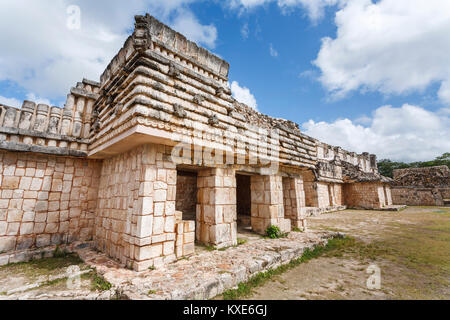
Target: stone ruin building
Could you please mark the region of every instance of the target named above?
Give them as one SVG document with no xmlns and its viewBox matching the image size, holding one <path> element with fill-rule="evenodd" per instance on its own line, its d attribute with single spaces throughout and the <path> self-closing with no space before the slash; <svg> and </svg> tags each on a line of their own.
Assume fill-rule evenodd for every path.
<svg viewBox="0 0 450 320">
<path fill-rule="evenodd" d="M 450 170 L 448 166 L 438 166 L 434 167 L 399 169 L 394 171 L 394 181 L 392 185 L 392 196 L 394 204 L 397 204 L 413 206 L 450 206 Z"/>
<path fill-rule="evenodd" d="M 75 243 L 89 244 L 136 271 L 161 266 L 193 253 L 195 242 L 220 247 L 236 245 L 238 228 L 251 227 L 255 233 L 263 234 L 273 224 L 286 233 L 295 228 L 305 229 L 307 216 L 348 208 L 379 209 L 392 205 L 389 181 L 378 173 L 376 156 L 365 153 L 360 155 L 327 145 L 303 134 L 296 123 L 263 115 L 233 99 L 228 84 L 229 64 L 148 15 L 136 16 L 135 30 L 101 76 L 100 83 L 84 80 L 71 89 L 63 109 L 26 101 L 20 110 L 0 104 L 0 264 L 29 260 L 47 247 Z"/>
</svg>

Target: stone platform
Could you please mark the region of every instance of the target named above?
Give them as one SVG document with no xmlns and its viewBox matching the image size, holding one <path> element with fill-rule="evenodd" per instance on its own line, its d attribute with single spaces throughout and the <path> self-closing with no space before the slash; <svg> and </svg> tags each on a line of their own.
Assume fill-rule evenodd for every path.
<svg viewBox="0 0 450 320">
<path fill-rule="evenodd" d="M 405 205 L 391 205 L 378 209 L 375 210 L 378 211 L 401 211 L 407 208 L 407 206 Z"/>
<path fill-rule="evenodd" d="M 328 207 L 319 208 L 315 207 L 310 207 L 302 208 L 306 217 L 309 217 L 318 216 L 322 214 L 340 211 L 346 210 L 347 208 L 347 206 L 330 206 Z"/>
<path fill-rule="evenodd" d="M 339 234 L 334 232 L 325 232 L 312 231 L 304 233 L 291 233 L 288 238 L 274 240 L 261 238 L 236 247 L 232 247 L 225 250 L 205 251 L 167 265 L 160 269 L 137 272 L 125 269 L 120 265 L 102 254 L 87 248 L 77 251 L 81 258 L 92 268 L 96 268 L 97 272 L 113 285 L 113 289 L 126 299 L 141 300 L 201 300 L 213 298 L 227 290 L 236 287 L 240 282 L 244 282 L 257 273 L 286 264 L 302 255 L 305 249 L 324 244 L 330 239 Z"/>
</svg>

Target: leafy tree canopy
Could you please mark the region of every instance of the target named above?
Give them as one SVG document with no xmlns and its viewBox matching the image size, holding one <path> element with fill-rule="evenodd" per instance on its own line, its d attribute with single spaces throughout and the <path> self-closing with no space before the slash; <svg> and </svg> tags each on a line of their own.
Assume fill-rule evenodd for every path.
<svg viewBox="0 0 450 320">
<path fill-rule="evenodd" d="M 384 159 L 378 162 L 378 166 L 380 174 L 384 176 L 393 178 L 393 171 L 396 169 L 417 168 L 428 167 L 447 165 L 450 169 L 450 151 L 449 153 L 445 153 L 441 156 L 437 157 L 435 160 L 420 162 L 405 163 L 403 162 L 395 162 L 388 159 Z"/>
</svg>

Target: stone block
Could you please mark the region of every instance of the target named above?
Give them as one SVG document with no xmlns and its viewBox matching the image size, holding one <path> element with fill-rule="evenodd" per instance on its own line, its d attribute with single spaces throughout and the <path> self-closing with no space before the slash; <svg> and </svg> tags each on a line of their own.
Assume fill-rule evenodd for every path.
<svg viewBox="0 0 450 320">
<path fill-rule="evenodd" d="M 175 232 L 175 217 L 173 216 L 168 216 L 170 217 L 166 217 L 165 220 L 164 232 L 168 233 L 172 233 Z"/>
<path fill-rule="evenodd" d="M 191 255 L 195 253 L 195 247 L 194 243 L 191 243 L 183 245 L 183 256 L 187 256 Z"/>
<path fill-rule="evenodd" d="M 149 237 L 152 235 L 153 231 L 153 216 L 149 215 L 147 216 L 139 216 L 138 219 L 137 233 L 136 236 L 140 238 L 144 238 Z"/>
<path fill-rule="evenodd" d="M 165 220 L 164 217 L 154 217 L 153 224 L 153 234 L 156 235 L 162 234 L 164 231 L 165 224 Z"/>
<path fill-rule="evenodd" d="M 194 243 L 195 241 L 195 233 L 193 232 L 188 232 L 190 233 L 185 233 L 184 236 L 184 244 L 190 243 Z"/>
<path fill-rule="evenodd" d="M 154 258 L 159 257 L 162 255 L 163 251 L 163 245 L 161 244 L 155 244 L 157 245 L 153 245 L 144 247 L 136 247 L 135 250 L 135 257 L 138 261 L 142 261 Z"/>
<path fill-rule="evenodd" d="M 12 251 L 15 249 L 16 243 L 16 237 L 12 236 L 13 237 L 1 237 L 0 240 L 0 252 L 7 252 Z"/>
<path fill-rule="evenodd" d="M 19 189 L 20 177 L 10 176 L 4 176 L 3 179 L 2 184 L 2 188 L 5 189 L 12 189 L 10 190 Z M 31 184 L 31 181 L 30 182 Z"/>
<path fill-rule="evenodd" d="M 2 236 L 6 235 L 8 223 L 6 222 L 0 222 L 0 236 Z"/>
<path fill-rule="evenodd" d="M 210 226 L 210 235 L 209 233 L 210 241 L 211 243 L 217 245 L 227 242 L 231 242 L 232 241 L 231 236 L 230 224 L 221 224 L 219 225 L 214 225 Z"/>
<path fill-rule="evenodd" d="M 184 221 L 184 231 L 185 233 L 190 232 L 195 232 L 195 221 Z"/>
<path fill-rule="evenodd" d="M 9 209 L 7 212 L 7 221 L 10 222 L 21 222 L 23 217 L 23 212 L 22 210 L 14 209 Z"/>
<path fill-rule="evenodd" d="M 20 223 L 15 223 L 17 222 L 11 223 L 12 222 L 8 223 L 7 231 L 7 235 L 10 236 L 15 236 L 19 234 Z"/>
<path fill-rule="evenodd" d="M 175 242 L 173 241 L 166 241 L 168 242 L 164 242 L 163 247 L 163 254 L 164 256 L 168 256 L 174 254 L 175 252 Z"/>
<path fill-rule="evenodd" d="M 34 223 L 32 222 L 25 222 L 27 223 L 22 223 L 20 229 L 20 235 L 29 235 L 33 233 L 34 227 Z"/>
</svg>

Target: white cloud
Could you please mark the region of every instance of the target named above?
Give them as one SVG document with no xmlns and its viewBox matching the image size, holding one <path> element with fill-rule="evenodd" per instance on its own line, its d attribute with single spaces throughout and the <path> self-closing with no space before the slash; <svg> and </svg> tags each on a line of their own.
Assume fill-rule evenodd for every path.
<svg viewBox="0 0 450 320">
<path fill-rule="evenodd" d="M 450 104 L 450 43 L 448 36 L 450 32 L 450 1 L 434 0 L 381 0 L 374 3 L 370 0 L 348 0 L 340 11 L 336 12 L 337 37 L 333 39 L 328 37 L 323 39 L 323 43 L 315 63 L 322 73 L 320 80 L 333 96 L 342 97 L 352 91 L 378 91 L 384 94 L 403 94 L 415 91 L 421 92 L 434 83 L 442 83 L 438 95 L 442 101 Z"/>
<path fill-rule="evenodd" d="M 48 99 L 36 96 L 34 93 L 30 93 L 28 94 L 27 95 L 27 100 L 35 102 L 37 104 L 45 104 L 51 106 L 52 106 L 52 104 L 50 100 Z"/>
<path fill-rule="evenodd" d="M 254 109 L 257 110 L 257 102 L 254 96 L 247 87 L 241 87 L 238 82 L 234 81 L 231 84 L 231 89 L 233 97 L 238 101 L 245 104 Z"/>
<path fill-rule="evenodd" d="M 278 57 L 278 52 L 273 46 L 271 42 L 270 47 L 270 55 L 273 57 Z"/>
<path fill-rule="evenodd" d="M 314 22 L 316 22 L 324 16 L 325 8 L 328 6 L 334 6 L 346 0 L 278 0 L 278 6 L 284 10 L 288 10 L 292 8 L 300 6 L 304 8 L 307 12 L 310 19 Z"/>
<path fill-rule="evenodd" d="M 450 113 L 447 108 L 434 112 L 428 111 L 420 107 L 406 104 L 399 108 L 394 108 L 390 106 L 384 106 L 377 109 L 374 113 L 368 126 L 362 125 L 348 119 L 341 119 L 334 122 L 315 122 L 311 120 L 303 125 L 306 134 L 332 145 L 340 146 L 350 151 L 363 152 L 369 152 L 377 155 L 379 159 L 386 158 L 402 161 L 420 161 L 431 160 L 444 153 L 450 151 Z"/>
<path fill-rule="evenodd" d="M 241 31 L 241 35 L 244 40 L 248 39 L 250 30 L 249 31 L 249 27 L 248 23 L 246 23 L 242 26 Z"/>
<path fill-rule="evenodd" d="M 9 98 L 1 96 L 0 97 L 0 104 L 8 106 L 13 107 L 19 108 L 22 104 L 18 99 L 13 98 Z"/>
<path fill-rule="evenodd" d="M 201 44 L 213 48 L 217 37 L 217 29 L 212 25 L 202 25 L 187 7 L 188 4 L 198 0 L 98 0 L 94 1 L 82 0 L 42 0 L 38 1 L 18 0 L 1 0 L 0 5 L 0 30 L 5 30 L 0 35 L 0 42 L 4 44 L 0 52 L 0 81 L 9 80 L 24 88 L 28 92 L 33 92 L 40 96 L 45 96 L 53 100 L 65 95 L 76 82 L 84 78 L 97 80 L 111 59 L 118 51 L 134 26 L 134 15 L 149 12 Z M 81 28 L 77 30 L 67 29 L 67 7 L 74 4 L 81 8 Z"/>
<path fill-rule="evenodd" d="M 242 11 L 246 10 L 250 10 L 257 7 L 266 5 L 270 3 L 276 3 L 281 10 L 286 13 L 294 9 L 301 8 L 305 10 L 312 21 L 316 22 L 324 16 L 325 8 L 328 6 L 333 6 L 344 2 L 348 0 L 230 0 L 228 3 L 229 7 L 233 9 L 240 9 L 242 13 Z"/>
<path fill-rule="evenodd" d="M 172 25 L 173 28 L 184 35 L 189 39 L 194 42 L 204 44 L 211 49 L 215 49 L 215 43 L 217 39 L 217 28 L 213 25 L 204 25 L 200 24 L 194 14 L 188 10 L 184 9 L 182 10 L 178 10 L 177 18 Z"/>
</svg>

